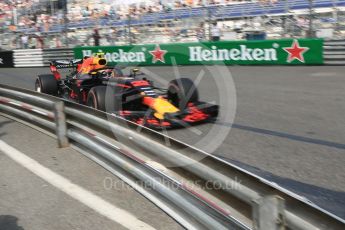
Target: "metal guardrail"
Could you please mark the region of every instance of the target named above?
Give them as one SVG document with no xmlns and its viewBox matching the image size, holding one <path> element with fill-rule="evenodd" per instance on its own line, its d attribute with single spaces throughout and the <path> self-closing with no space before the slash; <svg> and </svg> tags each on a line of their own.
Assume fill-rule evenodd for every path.
<svg viewBox="0 0 345 230">
<path fill-rule="evenodd" d="M 327 65 L 345 65 L 345 40 L 330 40 L 324 42 L 324 63 Z"/>
<path fill-rule="evenodd" d="M 18 50 L 14 50 L 13 58 L 14 60 L 14 66 L 17 67 L 39 67 L 44 66 L 43 62 L 43 58 L 42 53 L 43 55 L 43 50 L 41 49 L 22 49 Z"/>
<path fill-rule="evenodd" d="M 262 230 L 289 229 L 313 230 L 320 229 L 345 229 L 345 221 L 323 210 L 306 199 L 284 189 L 275 184 L 214 156 L 159 133 L 126 121 L 121 118 L 77 104 L 47 95 L 27 90 L 4 85 L 0 85 L 0 113 L 6 116 L 10 116 L 30 123 L 56 135 L 60 148 L 71 144 L 83 152 L 89 157 L 118 176 L 165 211 L 187 229 L 258 229 Z M 208 182 L 218 187 L 196 186 L 197 185 L 206 185 Z M 233 187 L 234 183 L 240 187 Z M 169 165 L 178 165 L 170 168 Z M 166 140 L 170 146 L 165 145 Z M 139 127 L 141 132 L 136 132 Z"/>
<path fill-rule="evenodd" d="M 71 49 L 17 49 L 19 50 L 14 50 L 13 59 L 14 57 L 14 66 L 17 67 L 40 67 L 49 66 L 50 61 L 56 59 L 71 59 L 74 57 L 73 50 Z"/>
<path fill-rule="evenodd" d="M 74 54 L 73 49 L 44 49 L 42 54 L 43 58 L 43 62 L 44 66 L 49 66 L 51 60 L 58 60 L 56 59 L 63 60 L 69 60 L 74 58 Z"/>
</svg>

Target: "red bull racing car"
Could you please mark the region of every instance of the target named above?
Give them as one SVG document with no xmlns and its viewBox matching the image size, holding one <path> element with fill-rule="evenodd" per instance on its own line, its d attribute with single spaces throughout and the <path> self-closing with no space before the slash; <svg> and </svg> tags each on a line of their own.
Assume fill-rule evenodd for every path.
<svg viewBox="0 0 345 230">
<path fill-rule="evenodd" d="M 139 73 L 139 69 L 132 69 L 130 75 L 124 75 L 120 68 L 108 66 L 103 54 L 99 53 L 91 57 L 87 57 L 82 60 L 56 61 L 52 61 L 50 65 L 51 74 L 38 75 L 35 84 L 35 91 L 60 97 L 110 113 L 115 114 L 133 122 L 155 129 L 166 128 L 183 127 L 208 121 L 215 119 L 218 115 L 218 106 L 200 101 L 197 89 L 192 81 L 187 78 L 181 78 L 170 81 L 167 89 L 159 88 L 155 87 L 153 83 Z M 72 68 L 71 72 L 62 79 L 59 69 Z"/>
</svg>

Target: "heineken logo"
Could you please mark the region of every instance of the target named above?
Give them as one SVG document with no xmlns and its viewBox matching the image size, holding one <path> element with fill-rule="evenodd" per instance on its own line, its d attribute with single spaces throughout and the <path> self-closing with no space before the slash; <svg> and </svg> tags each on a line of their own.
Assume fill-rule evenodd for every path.
<svg viewBox="0 0 345 230">
<path fill-rule="evenodd" d="M 118 50 L 119 51 L 110 53 L 108 52 L 105 53 L 105 58 L 106 58 L 108 62 L 125 63 L 137 63 L 146 62 L 146 58 L 145 54 L 146 48 L 142 48 L 142 52 L 135 52 L 131 51 L 127 52 L 122 49 L 118 49 Z M 169 51 L 165 50 L 162 50 L 159 45 L 156 45 L 154 50 L 148 52 L 152 55 L 152 63 L 160 62 L 165 63 L 165 54 Z M 88 56 L 92 56 L 93 53 L 92 50 L 82 50 L 83 56 L 83 57 Z M 103 53 L 101 49 L 97 51 Z"/>
<path fill-rule="evenodd" d="M 291 47 L 282 48 L 284 49 L 288 54 L 287 62 L 290 63 L 294 60 L 297 60 L 305 64 L 304 53 L 308 51 L 310 49 L 307 47 L 301 47 L 299 44 L 298 40 L 294 40 Z"/>
<path fill-rule="evenodd" d="M 105 58 L 106 58 L 108 62 L 124 63 L 128 63 L 132 62 L 133 63 L 137 63 L 146 62 L 145 54 L 142 50 L 142 52 L 127 52 L 122 49 L 118 49 L 118 51 L 116 52 L 105 52 Z M 82 50 L 83 56 L 83 57 L 88 56 L 92 56 L 92 50 Z M 103 52 L 102 50 L 98 50 L 98 52 Z"/>
<path fill-rule="evenodd" d="M 213 45 L 211 48 L 207 48 L 199 46 L 195 46 L 189 47 L 189 61 L 252 61 L 279 61 L 277 56 L 279 45 L 274 43 L 272 48 L 249 48 L 245 45 L 239 45 L 239 48 L 224 49 L 220 49 Z M 287 62 L 290 63 L 295 60 L 305 63 L 304 54 L 310 49 L 307 47 L 300 47 L 298 40 L 295 39 L 290 47 L 285 47 L 281 49 L 288 53 Z"/>
<path fill-rule="evenodd" d="M 274 48 L 249 48 L 245 45 L 240 45 L 239 48 L 225 49 L 219 49 L 215 46 L 213 46 L 209 49 L 199 46 L 195 46 L 189 47 L 190 61 L 228 61 L 232 60 L 237 61 L 277 61 L 277 50 Z"/>
<path fill-rule="evenodd" d="M 152 63 L 157 63 L 155 62 L 159 61 L 163 63 L 165 63 L 164 55 L 169 51 L 165 50 L 161 50 L 161 49 L 159 45 L 156 45 L 155 49 L 153 51 L 149 51 L 152 56 L 153 56 Z"/>
</svg>

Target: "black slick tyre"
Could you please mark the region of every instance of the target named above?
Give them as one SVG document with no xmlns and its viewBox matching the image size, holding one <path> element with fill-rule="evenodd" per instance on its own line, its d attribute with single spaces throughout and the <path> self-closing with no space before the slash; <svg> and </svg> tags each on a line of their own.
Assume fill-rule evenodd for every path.
<svg viewBox="0 0 345 230">
<path fill-rule="evenodd" d="M 47 74 L 43 75 L 38 75 L 38 76 L 35 83 L 35 91 L 51 95 L 57 95 L 58 93 L 58 82 L 52 74 Z"/>
</svg>

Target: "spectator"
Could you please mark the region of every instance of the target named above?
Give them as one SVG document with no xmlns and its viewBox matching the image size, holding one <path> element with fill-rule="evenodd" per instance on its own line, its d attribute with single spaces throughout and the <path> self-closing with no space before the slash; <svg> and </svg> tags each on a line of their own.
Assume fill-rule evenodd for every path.
<svg viewBox="0 0 345 230">
<path fill-rule="evenodd" d="M 42 36 L 38 33 L 36 35 L 36 40 L 38 45 L 38 49 L 39 48 L 43 49 L 44 47 L 44 40 Z"/>
<path fill-rule="evenodd" d="M 36 49 L 37 47 L 37 41 L 35 37 L 31 36 L 30 36 L 28 40 L 29 40 L 28 47 L 28 48 L 32 49 Z"/>
<path fill-rule="evenodd" d="M 29 39 L 28 35 L 24 34 L 21 36 L 21 42 L 23 50 L 24 49 L 28 49 Z"/>
<path fill-rule="evenodd" d="M 211 40 L 214 41 L 219 41 L 220 39 L 221 33 L 220 29 L 217 24 L 217 22 L 213 22 L 211 28 Z"/>
<path fill-rule="evenodd" d="M 100 41 L 101 35 L 100 37 L 99 31 L 96 27 L 94 30 L 93 36 L 94 42 L 94 46 L 100 46 Z"/>
<path fill-rule="evenodd" d="M 200 42 L 205 40 L 205 36 L 204 23 L 200 23 L 199 28 L 197 28 L 196 35 L 199 42 Z"/>
</svg>

